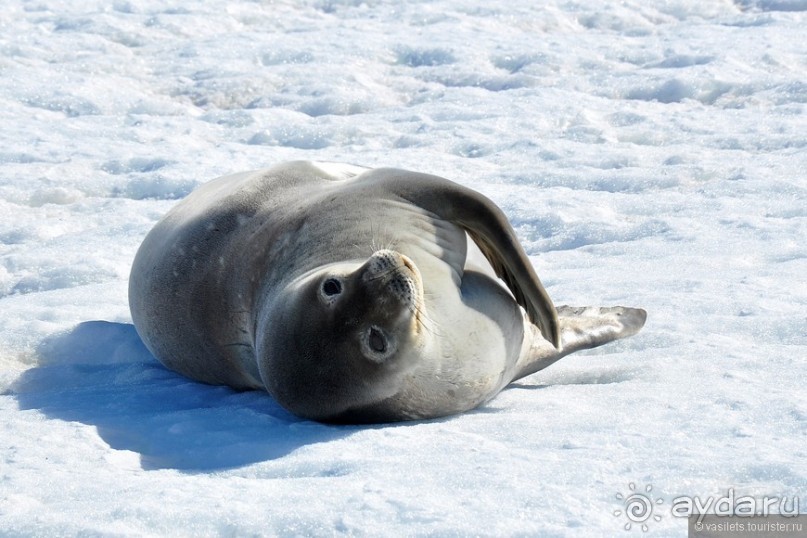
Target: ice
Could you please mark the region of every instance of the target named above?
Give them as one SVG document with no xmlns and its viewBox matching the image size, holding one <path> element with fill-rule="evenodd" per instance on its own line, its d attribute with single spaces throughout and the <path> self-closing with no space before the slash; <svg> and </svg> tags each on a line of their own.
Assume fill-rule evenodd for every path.
<svg viewBox="0 0 807 538">
<path fill-rule="evenodd" d="M 650 536 L 682 536 L 687 522 L 670 514 L 676 496 L 756 495 L 807 499 L 807 245 L 807 56 L 803 45 L 807 6 L 802 0 L 568 2 L 360 1 L 195 2 L 7 0 L 0 11 L 0 420 L 0 535 L 56 535 L 338 535 L 627 536 L 625 506 L 616 496 L 651 485 L 661 521 L 647 521 Z M 570 357 L 518 383 L 476 411 L 440 420 L 366 427 L 334 427 L 298 420 L 264 394 L 196 384 L 163 368 L 144 348 L 131 325 L 126 292 L 131 259 L 144 235 L 173 204 L 210 178 L 294 159 L 401 167 L 445 176 L 485 193 L 504 209 L 556 304 L 637 306 L 648 310 L 648 325 L 635 337 Z"/>
</svg>

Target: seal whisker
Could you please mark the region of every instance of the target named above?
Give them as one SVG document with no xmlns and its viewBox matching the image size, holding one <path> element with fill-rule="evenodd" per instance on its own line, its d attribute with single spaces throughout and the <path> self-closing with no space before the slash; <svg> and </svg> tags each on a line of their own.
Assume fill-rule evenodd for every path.
<svg viewBox="0 0 807 538">
<path fill-rule="evenodd" d="M 367 255 L 371 255 L 379 250 L 377 242 L 377 234 L 375 230 L 372 221 L 370 224 L 370 244 L 371 252 Z"/>
<path fill-rule="evenodd" d="M 370 242 L 371 252 L 368 254 L 371 255 L 382 250 L 392 250 L 388 248 L 383 246 L 380 239 L 384 236 L 383 231 L 374 227 L 374 223 L 370 222 Z M 383 225 L 383 223 L 379 223 L 378 226 Z"/>
<path fill-rule="evenodd" d="M 433 336 L 438 337 L 442 335 L 441 331 L 438 330 L 439 324 L 429 315 L 427 310 L 423 307 L 419 301 L 417 301 L 412 305 L 410 307 L 410 311 L 414 314 L 417 325 L 423 328 L 423 330 Z"/>
</svg>

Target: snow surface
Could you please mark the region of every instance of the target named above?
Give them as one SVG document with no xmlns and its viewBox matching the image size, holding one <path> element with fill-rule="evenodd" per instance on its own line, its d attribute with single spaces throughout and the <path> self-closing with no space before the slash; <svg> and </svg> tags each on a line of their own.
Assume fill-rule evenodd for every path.
<svg viewBox="0 0 807 538">
<path fill-rule="evenodd" d="M 649 535 L 684 536 L 687 521 L 670 515 L 671 500 L 679 496 L 796 496 L 807 513 L 807 137 L 807 61 L 805 0 L 515 1 L 511 2 L 339 0 L 237 2 L 4 0 L 0 19 L 0 534 L 12 536 L 265 535 L 444 535 L 630 536 L 644 533 L 622 513 L 630 486 L 661 502 L 648 522 Z M 556 304 L 642 306 L 650 312 L 646 328 L 634 338 L 573 356 L 501 393 L 493 402 L 471 413 L 441 420 L 372 427 L 335 427 L 297 420 L 264 395 L 195 384 L 161 367 L 144 349 L 130 323 L 126 294 L 129 267 L 141 239 L 169 207 L 201 183 L 220 175 L 300 158 L 406 168 L 447 176 L 485 193 L 505 209 Z"/>
</svg>

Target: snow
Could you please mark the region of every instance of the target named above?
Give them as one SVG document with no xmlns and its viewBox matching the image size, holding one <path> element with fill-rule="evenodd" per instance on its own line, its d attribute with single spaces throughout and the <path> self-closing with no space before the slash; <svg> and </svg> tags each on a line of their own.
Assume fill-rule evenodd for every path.
<svg viewBox="0 0 807 538">
<path fill-rule="evenodd" d="M 7 0 L 0 13 L 0 534 L 13 536 L 268 535 L 448 535 L 627 536 L 644 533 L 622 513 L 630 486 L 663 500 L 647 523 L 650 536 L 682 536 L 687 522 L 669 512 L 675 497 L 742 495 L 801 498 L 801 512 L 807 511 L 807 119 L 806 3 L 801 0 L 685 0 L 603 3 L 557 0 L 492 4 L 462 0 L 401 2 L 344 0 L 205 2 Z M 578 353 L 517 384 L 475 412 L 440 420 L 368 427 L 335 427 L 297 420 L 264 395 L 196 384 L 166 370 L 146 352 L 131 326 L 126 294 L 129 267 L 141 239 L 167 209 L 209 178 L 294 158 L 407 168 L 449 177 L 487 194 L 505 210 L 556 304 L 640 306 L 648 310 L 648 324 L 639 335 L 597 350 Z"/>
</svg>

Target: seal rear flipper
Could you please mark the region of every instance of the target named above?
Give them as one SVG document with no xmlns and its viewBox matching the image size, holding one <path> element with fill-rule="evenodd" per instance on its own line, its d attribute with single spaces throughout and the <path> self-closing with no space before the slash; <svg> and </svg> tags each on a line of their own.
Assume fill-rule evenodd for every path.
<svg viewBox="0 0 807 538">
<path fill-rule="evenodd" d="M 563 305 L 558 308 L 561 330 L 562 345 L 561 352 L 565 355 L 579 350 L 597 347 L 615 340 L 631 336 L 637 333 L 644 325 L 647 315 L 645 310 L 636 308 L 620 307 L 571 307 Z"/>
<path fill-rule="evenodd" d="M 368 178 L 376 174 L 390 192 L 430 213 L 439 219 L 450 222 L 464 229 L 477 245 L 499 277 L 506 283 L 517 303 L 524 308 L 530 321 L 537 326 L 545 339 L 559 350 L 561 342 L 558 318 L 555 308 L 504 214 L 491 200 L 481 194 L 446 179 L 435 176 L 394 169 L 377 169 L 370 172 Z"/>
<path fill-rule="evenodd" d="M 572 307 L 563 305 L 557 308 L 560 328 L 561 344 L 560 350 L 553 349 L 537 335 L 533 335 L 533 341 L 527 343 L 529 350 L 523 352 L 518 367 L 518 372 L 513 380 L 519 379 L 546 368 L 561 358 L 579 350 L 597 347 L 613 341 L 634 335 L 644 326 L 647 315 L 644 309 L 624 307 Z"/>
</svg>

